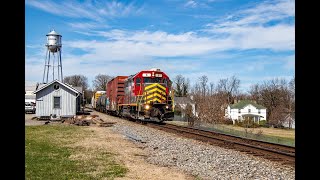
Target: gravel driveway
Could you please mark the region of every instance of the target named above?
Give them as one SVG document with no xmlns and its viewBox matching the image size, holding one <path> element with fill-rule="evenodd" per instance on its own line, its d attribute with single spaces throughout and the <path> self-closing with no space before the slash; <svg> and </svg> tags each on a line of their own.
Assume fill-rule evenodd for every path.
<svg viewBox="0 0 320 180">
<path fill-rule="evenodd" d="M 35 114 L 25 114 L 25 126 L 31 126 L 40 125 L 44 125 L 46 121 L 44 121 L 32 120 L 33 117 L 35 117 Z"/>
</svg>

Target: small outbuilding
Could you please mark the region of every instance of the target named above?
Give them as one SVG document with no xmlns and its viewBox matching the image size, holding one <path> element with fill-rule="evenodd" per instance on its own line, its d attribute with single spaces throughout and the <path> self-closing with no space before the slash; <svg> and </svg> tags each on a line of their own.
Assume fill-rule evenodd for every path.
<svg viewBox="0 0 320 180">
<path fill-rule="evenodd" d="M 61 82 L 57 80 L 55 80 L 37 89 L 35 92 L 36 98 L 36 117 L 43 119 L 43 118 L 48 119 L 71 117 L 75 116 L 78 111 L 79 113 L 81 106 L 81 102 L 82 92 L 76 88 L 69 85 Z"/>
</svg>

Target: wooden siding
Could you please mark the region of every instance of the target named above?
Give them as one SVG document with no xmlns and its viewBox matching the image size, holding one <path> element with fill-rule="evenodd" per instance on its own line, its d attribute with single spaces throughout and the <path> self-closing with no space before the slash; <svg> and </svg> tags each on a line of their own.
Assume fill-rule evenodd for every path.
<svg viewBox="0 0 320 180">
<path fill-rule="evenodd" d="M 37 117 L 42 116 L 50 116 L 51 114 L 55 114 L 58 116 L 72 116 L 76 115 L 77 106 L 76 97 L 76 93 L 58 83 L 53 83 L 53 84 L 40 91 L 36 94 L 36 115 Z M 61 101 L 60 107 L 62 108 L 53 108 L 54 104 L 54 98 L 55 96 L 60 97 L 60 103 Z M 53 88 L 55 84 L 59 85 L 60 89 L 56 90 Z"/>
</svg>

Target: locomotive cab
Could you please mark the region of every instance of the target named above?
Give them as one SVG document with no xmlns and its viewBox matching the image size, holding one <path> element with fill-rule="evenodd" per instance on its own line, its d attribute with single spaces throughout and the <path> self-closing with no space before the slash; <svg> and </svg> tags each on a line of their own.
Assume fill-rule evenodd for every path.
<svg viewBox="0 0 320 180">
<path fill-rule="evenodd" d="M 125 96 L 124 103 L 122 107 L 120 107 L 125 115 L 135 119 L 150 121 L 156 121 L 160 122 L 162 121 L 173 120 L 174 115 L 173 110 L 173 94 L 171 94 L 171 85 L 172 83 L 167 75 L 159 69 L 153 69 L 146 71 L 142 71 L 134 75 L 128 77 L 125 83 Z"/>
</svg>

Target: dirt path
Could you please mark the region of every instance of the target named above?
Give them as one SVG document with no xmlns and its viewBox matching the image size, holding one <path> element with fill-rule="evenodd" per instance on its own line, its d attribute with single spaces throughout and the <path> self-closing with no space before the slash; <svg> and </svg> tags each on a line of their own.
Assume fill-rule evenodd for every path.
<svg viewBox="0 0 320 180">
<path fill-rule="evenodd" d="M 178 170 L 166 167 L 160 167 L 152 164 L 148 164 L 143 157 L 149 155 L 144 150 L 138 147 L 134 143 L 127 140 L 121 135 L 115 133 L 109 128 L 105 127 L 101 127 L 89 126 L 88 129 L 94 132 L 94 136 L 89 137 L 80 142 L 75 144 L 75 146 L 80 146 L 84 148 L 99 148 L 106 149 L 110 152 L 116 154 L 116 160 L 120 163 L 125 165 L 129 169 L 125 177 L 116 179 L 129 180 L 135 179 L 148 180 L 154 179 L 157 180 L 163 180 L 174 179 L 178 180 L 187 179 L 195 179 L 190 176 L 185 174 Z"/>
<path fill-rule="evenodd" d="M 128 140 L 122 135 L 114 132 L 111 127 L 105 127 L 89 126 L 88 129 L 94 132 L 94 136 L 88 137 L 82 141 L 75 144 L 75 146 L 80 146 L 84 148 L 99 148 L 106 149 L 110 152 L 116 154 L 116 160 L 120 163 L 125 165 L 128 169 L 125 177 L 115 179 L 124 180 L 140 179 L 143 180 L 166 180 L 171 179 L 180 180 L 185 179 L 189 180 L 194 179 L 191 175 L 188 175 L 181 171 L 170 167 L 162 167 L 155 165 L 147 163 L 144 159 L 149 153 L 139 147 L 134 143 Z M 97 114 L 101 118 L 107 121 L 118 121 L 118 119 L 113 117 L 96 112 L 91 112 L 91 114 Z"/>
<path fill-rule="evenodd" d="M 31 126 L 40 125 L 44 125 L 46 121 L 44 121 L 32 120 L 33 117 L 35 117 L 35 114 L 25 114 L 25 126 Z"/>
</svg>

